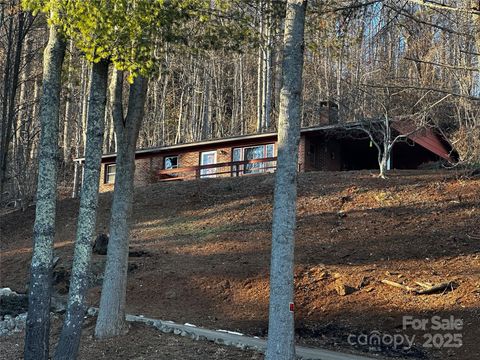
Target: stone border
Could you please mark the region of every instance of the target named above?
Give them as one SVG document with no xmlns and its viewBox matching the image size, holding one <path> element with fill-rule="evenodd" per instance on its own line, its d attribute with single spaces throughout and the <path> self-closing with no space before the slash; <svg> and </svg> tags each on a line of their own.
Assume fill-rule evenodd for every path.
<svg viewBox="0 0 480 360">
<path fill-rule="evenodd" d="M 251 337 L 228 331 L 212 330 L 195 326 L 190 324 L 181 325 L 170 321 L 166 321 L 134 315 L 126 315 L 127 322 L 134 322 L 141 323 L 152 326 L 165 333 L 171 333 L 196 340 L 203 341 L 211 341 L 218 344 L 235 347 L 244 350 L 248 349 L 260 352 L 265 353 L 266 349 L 266 341 L 257 337 Z M 371 358 L 321 349 L 300 346 L 296 346 L 296 352 L 297 358 L 313 360 L 373 360 Z M 96 316 L 98 308 L 89 308 L 87 313 L 91 316 Z"/>
</svg>

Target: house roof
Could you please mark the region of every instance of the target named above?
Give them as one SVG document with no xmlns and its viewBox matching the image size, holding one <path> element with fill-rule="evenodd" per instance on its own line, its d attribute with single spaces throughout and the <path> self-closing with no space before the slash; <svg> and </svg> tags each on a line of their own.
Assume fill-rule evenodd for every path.
<svg viewBox="0 0 480 360">
<path fill-rule="evenodd" d="M 179 150 L 183 150 L 191 148 L 204 147 L 223 144 L 227 145 L 232 143 L 252 140 L 263 139 L 267 140 L 268 139 L 274 140 L 277 136 L 277 132 L 270 132 L 266 133 L 263 133 L 228 137 L 219 139 L 215 139 L 193 142 L 166 146 L 138 149 L 135 151 L 136 156 L 145 156 L 150 154 L 167 153 L 173 152 Z M 306 127 L 301 129 L 301 134 L 318 131 L 323 131 L 355 126 L 360 124 L 355 122 L 354 123 L 321 125 L 319 126 Z M 102 155 L 102 160 L 114 160 L 116 157 L 116 152 Z M 85 158 L 83 157 L 74 159 L 75 162 L 84 162 Z"/>
<path fill-rule="evenodd" d="M 442 139 L 430 128 L 422 128 L 419 132 L 411 122 L 405 121 L 398 121 L 392 123 L 392 128 L 403 134 L 407 134 L 407 137 L 416 143 L 427 149 L 433 153 L 446 160 L 453 162 L 454 160 L 451 155 L 451 151 Z"/>
<path fill-rule="evenodd" d="M 245 142 L 260 140 L 271 141 L 275 141 L 277 137 L 277 132 L 263 133 L 228 137 L 173 145 L 140 149 L 136 150 L 135 157 L 145 157 L 156 154 L 173 155 L 176 151 L 189 150 L 193 150 L 198 148 L 205 149 L 213 149 L 221 145 L 235 145 L 236 143 L 244 145 Z M 430 151 L 447 160 L 452 161 L 452 159 L 445 143 L 444 145 L 438 135 L 428 128 L 428 133 L 412 131 L 412 125 L 405 121 L 401 122 L 396 122 L 391 126 L 398 131 L 405 134 L 412 140 Z M 354 129 L 365 123 L 360 121 L 358 122 L 351 122 L 335 124 L 321 125 L 303 128 L 299 131 L 303 134 L 333 130 L 343 130 Z M 102 162 L 115 161 L 116 153 L 111 153 L 102 155 Z M 83 163 L 86 158 L 83 157 L 74 159 L 75 162 Z"/>
</svg>

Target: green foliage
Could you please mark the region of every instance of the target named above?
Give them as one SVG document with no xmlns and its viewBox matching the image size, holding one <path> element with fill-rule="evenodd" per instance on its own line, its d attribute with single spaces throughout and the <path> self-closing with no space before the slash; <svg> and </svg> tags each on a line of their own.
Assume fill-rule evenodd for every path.
<svg viewBox="0 0 480 360">
<path fill-rule="evenodd" d="M 148 76 L 157 70 L 161 57 L 159 53 L 165 43 L 176 43 L 199 46 L 205 48 L 214 48 L 227 45 L 233 49 L 248 37 L 247 27 L 233 26 L 235 22 L 219 15 L 229 11 L 228 1 L 218 0 L 213 3 L 209 0 L 80 0 L 76 1 L 62 0 L 23 0 L 24 7 L 35 12 L 50 13 L 50 24 L 58 26 L 65 36 L 71 39 L 89 62 L 97 62 L 105 58 L 111 61 L 117 69 L 127 71 L 131 82 L 136 75 Z M 193 34 L 184 33 L 185 24 L 194 19 L 199 25 Z M 230 19 L 241 20 L 232 13 Z M 213 21 L 221 18 L 221 21 Z"/>
</svg>

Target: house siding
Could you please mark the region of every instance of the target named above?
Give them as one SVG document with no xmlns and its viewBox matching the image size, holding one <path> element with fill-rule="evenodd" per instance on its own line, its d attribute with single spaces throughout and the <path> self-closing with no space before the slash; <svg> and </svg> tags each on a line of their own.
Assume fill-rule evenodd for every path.
<svg viewBox="0 0 480 360">
<path fill-rule="evenodd" d="M 110 184 L 106 183 L 106 178 L 105 180 L 106 172 L 106 168 L 108 164 L 112 164 L 110 162 L 108 163 L 102 163 L 101 165 L 100 178 L 100 182 L 99 191 L 101 192 L 105 192 L 113 190 L 113 184 Z"/>
<path fill-rule="evenodd" d="M 200 165 L 200 157 L 202 152 L 216 151 L 217 154 L 216 163 L 232 162 L 232 149 L 238 147 L 246 147 L 267 144 L 274 144 L 274 156 L 277 156 L 277 142 L 270 139 L 263 139 L 260 141 L 253 141 L 231 144 L 230 146 L 214 147 L 204 147 L 191 151 L 184 151 L 170 152 L 162 154 L 152 154 L 148 155 L 144 154 L 136 158 L 135 163 L 136 164 L 134 182 L 135 186 L 144 186 L 158 181 L 157 171 L 163 169 L 163 162 L 165 157 L 170 156 L 178 156 L 178 164 L 179 168 L 191 167 Z M 112 191 L 115 184 L 106 184 L 105 174 L 107 165 L 115 163 L 111 161 L 105 161 L 101 166 L 100 192 Z M 305 162 L 305 141 L 303 135 L 300 142 L 299 169 L 303 170 L 303 165 Z M 225 174 L 219 174 L 214 177 L 230 177 L 230 166 L 222 168 L 216 168 L 217 172 L 225 172 Z M 196 174 L 188 172 L 180 175 L 189 178 L 196 178 Z"/>
<path fill-rule="evenodd" d="M 307 157 L 308 142 L 305 136 L 303 134 L 300 138 L 299 146 L 298 161 L 298 167 L 299 171 L 307 171 L 309 167 L 309 163 Z"/>
</svg>

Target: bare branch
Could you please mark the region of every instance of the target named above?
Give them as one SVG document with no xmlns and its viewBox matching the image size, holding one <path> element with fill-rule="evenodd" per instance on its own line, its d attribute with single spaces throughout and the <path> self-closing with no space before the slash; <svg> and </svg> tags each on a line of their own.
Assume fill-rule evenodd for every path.
<svg viewBox="0 0 480 360">
<path fill-rule="evenodd" d="M 463 70 L 476 72 L 480 72 L 480 68 L 468 67 L 459 66 L 447 64 L 438 63 L 434 62 L 417 59 L 408 57 L 404 57 L 405 60 L 415 61 L 414 62 L 427 64 L 437 66 L 453 69 L 459 70 Z"/>
<path fill-rule="evenodd" d="M 384 84 L 380 85 L 368 84 L 361 84 L 362 86 L 374 88 L 378 88 L 401 89 L 409 89 L 423 91 L 430 91 L 437 92 L 450 95 L 455 97 L 464 98 L 470 100 L 476 101 L 480 101 L 480 98 L 475 96 L 458 94 L 453 92 L 446 89 L 433 88 L 429 87 L 425 87 L 409 85 L 390 85 Z"/>
<path fill-rule="evenodd" d="M 407 0 L 407 1 L 432 8 L 457 12 L 479 15 L 480 15 L 480 10 L 473 8 L 470 9 L 457 7 L 453 7 L 449 5 L 444 4 L 429 0 Z"/>
</svg>

